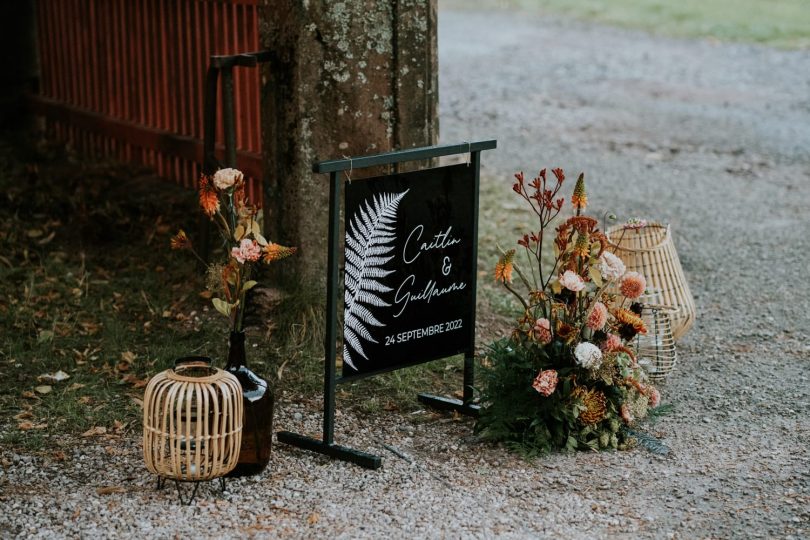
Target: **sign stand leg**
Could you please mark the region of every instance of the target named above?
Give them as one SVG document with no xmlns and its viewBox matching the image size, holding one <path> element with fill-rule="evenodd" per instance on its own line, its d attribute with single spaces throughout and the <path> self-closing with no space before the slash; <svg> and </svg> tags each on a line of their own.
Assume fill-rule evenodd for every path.
<svg viewBox="0 0 810 540">
<path fill-rule="evenodd" d="M 383 460 L 378 456 L 334 444 L 335 389 L 336 383 L 336 347 L 337 325 L 338 273 L 337 261 L 339 246 L 338 240 L 340 205 L 340 179 L 337 172 L 331 172 L 330 179 L 329 243 L 326 315 L 327 319 L 325 346 L 326 353 L 324 377 L 324 403 L 323 436 L 321 440 L 286 431 L 276 433 L 278 441 L 359 465 L 371 469 L 379 469 Z"/>
<path fill-rule="evenodd" d="M 419 394 L 418 398 L 420 402 L 440 410 L 452 410 L 473 417 L 478 417 L 480 413 L 480 405 L 473 404 L 474 392 L 474 361 L 475 339 L 476 303 L 473 301 L 469 318 L 472 329 L 470 341 L 464 361 L 463 384 L 463 399 L 461 400 L 427 394 Z M 480 185 L 480 151 L 472 151 L 468 165 L 474 168 L 474 185 L 472 190 L 474 201 L 473 235 L 474 241 L 471 247 L 471 255 L 473 267 L 471 274 L 471 283 L 474 299 L 477 294 L 478 224 L 479 191 Z"/>
</svg>

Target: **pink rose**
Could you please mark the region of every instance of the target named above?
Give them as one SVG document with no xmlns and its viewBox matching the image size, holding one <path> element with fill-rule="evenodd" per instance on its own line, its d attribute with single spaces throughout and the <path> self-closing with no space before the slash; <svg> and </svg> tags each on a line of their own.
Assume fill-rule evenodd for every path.
<svg viewBox="0 0 810 540">
<path fill-rule="evenodd" d="M 223 190 L 227 189 L 239 183 L 243 180 L 243 173 L 237 169 L 229 168 L 219 170 L 214 174 L 213 181 L 214 184 L 218 189 Z"/>
<path fill-rule="evenodd" d="M 243 264 L 247 261 L 253 262 L 258 260 L 261 255 L 261 247 L 255 240 L 249 239 L 242 239 L 238 247 L 233 247 L 231 253 L 232 257 L 236 258 L 239 263 Z"/>
<path fill-rule="evenodd" d="M 550 322 L 547 318 L 541 318 L 536 320 L 533 330 L 535 336 L 540 343 L 545 344 L 549 343 L 552 338 Z"/>
<path fill-rule="evenodd" d="M 543 396 L 547 397 L 555 391 L 558 380 L 558 376 L 556 370 L 546 370 L 540 372 L 534 380 L 532 384 L 532 387 Z"/>
<path fill-rule="evenodd" d="M 585 288 L 585 284 L 581 277 L 574 272 L 570 270 L 566 270 L 559 278 L 559 282 L 561 286 L 565 288 L 574 292 L 578 292 Z"/>
<path fill-rule="evenodd" d="M 608 315 L 608 311 L 605 305 L 601 302 L 597 302 L 590 313 L 586 324 L 589 329 L 596 331 L 601 330 L 606 324 Z"/>
</svg>

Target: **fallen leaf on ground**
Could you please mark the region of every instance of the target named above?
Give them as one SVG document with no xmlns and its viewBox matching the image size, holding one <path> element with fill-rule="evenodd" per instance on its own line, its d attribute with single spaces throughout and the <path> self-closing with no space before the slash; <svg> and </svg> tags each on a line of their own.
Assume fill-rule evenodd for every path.
<svg viewBox="0 0 810 540">
<path fill-rule="evenodd" d="M 40 385 L 42 386 L 38 386 L 34 389 L 37 393 L 44 394 L 50 393 L 52 391 L 52 387 L 48 385 Z"/>
<path fill-rule="evenodd" d="M 19 429 L 24 431 L 33 430 L 38 430 L 45 429 L 49 426 L 47 423 L 33 424 L 32 422 L 24 421 L 26 422 L 21 422 L 18 426 Z"/>
<path fill-rule="evenodd" d="M 24 411 L 14 416 L 15 420 L 26 420 L 34 417 L 33 413 L 30 411 Z"/>
<path fill-rule="evenodd" d="M 318 513 L 311 513 L 307 519 L 307 520 L 310 525 L 314 525 L 315 524 L 319 521 L 320 517 Z"/>
<path fill-rule="evenodd" d="M 119 420 L 115 420 L 114 422 L 114 426 L 113 426 L 115 431 L 120 431 L 124 429 L 128 424 L 129 423 L 123 423 Z"/>
<path fill-rule="evenodd" d="M 82 434 L 82 437 L 90 437 L 102 435 L 106 434 L 107 431 L 105 427 L 101 426 L 95 426 Z"/>
<path fill-rule="evenodd" d="M 25 391 L 23 392 L 22 393 L 22 397 L 26 399 L 40 399 L 33 392 L 29 391 Z"/>
<path fill-rule="evenodd" d="M 66 456 L 64 452 L 62 451 L 54 451 L 52 454 L 53 459 L 57 461 L 64 461 L 66 460 Z"/>
<path fill-rule="evenodd" d="M 76 401 L 81 404 L 87 405 L 91 403 L 92 403 L 92 397 L 88 396 L 82 396 Z"/>
<path fill-rule="evenodd" d="M 139 407 L 142 409 L 144 404 L 142 399 L 136 397 L 132 397 L 132 402 Z"/>
<path fill-rule="evenodd" d="M 54 373 L 49 373 L 43 374 L 37 377 L 39 382 L 43 382 L 54 383 L 63 381 L 69 379 L 70 375 L 61 370 Z"/>
<path fill-rule="evenodd" d="M 100 487 L 96 490 L 98 495 L 107 495 L 117 493 L 125 493 L 126 489 L 120 486 L 103 486 L 105 487 Z"/>
<path fill-rule="evenodd" d="M 79 383 L 73 383 L 66 389 L 71 391 L 80 389 L 86 386 L 85 384 Z"/>
<path fill-rule="evenodd" d="M 126 374 L 120 381 L 125 383 L 130 384 L 135 388 L 142 388 L 146 386 L 149 380 L 145 379 L 138 379 L 135 375 L 131 374 Z"/>
</svg>

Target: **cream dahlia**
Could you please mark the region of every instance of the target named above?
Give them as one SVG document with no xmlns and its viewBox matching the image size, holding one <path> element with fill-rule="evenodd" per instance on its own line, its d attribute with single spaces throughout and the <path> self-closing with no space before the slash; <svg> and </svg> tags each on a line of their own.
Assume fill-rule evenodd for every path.
<svg viewBox="0 0 810 540">
<path fill-rule="evenodd" d="M 586 369 L 596 369 L 601 365 L 602 359 L 602 351 L 595 345 L 588 342 L 582 342 L 577 345 L 574 352 L 577 362 L 577 364 Z"/>
<path fill-rule="evenodd" d="M 602 276 L 605 280 L 612 281 L 619 279 L 626 271 L 625 265 L 619 257 L 610 252 L 606 251 L 599 257 L 599 269 Z"/>
</svg>

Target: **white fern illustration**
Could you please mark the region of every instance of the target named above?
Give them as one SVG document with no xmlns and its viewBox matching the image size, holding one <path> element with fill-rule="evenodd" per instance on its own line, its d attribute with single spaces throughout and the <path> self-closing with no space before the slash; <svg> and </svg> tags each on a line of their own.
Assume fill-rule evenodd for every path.
<svg viewBox="0 0 810 540">
<path fill-rule="evenodd" d="M 363 202 L 353 216 L 349 226 L 346 231 L 345 254 L 344 336 L 343 361 L 356 370 L 349 348 L 367 360 L 369 360 L 362 346 L 363 341 L 376 343 L 367 326 L 385 327 L 372 313 L 373 308 L 391 306 L 379 296 L 392 290 L 380 281 L 394 271 L 383 268 L 394 256 L 388 254 L 394 249 L 396 213 L 399 203 L 408 191 L 400 193 L 381 193 Z"/>
</svg>

